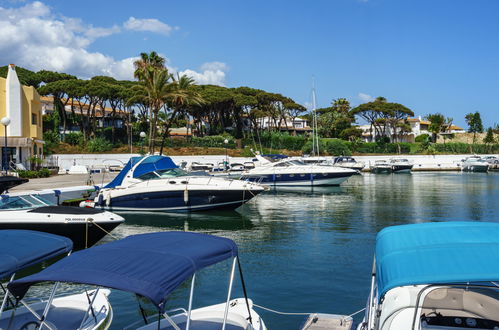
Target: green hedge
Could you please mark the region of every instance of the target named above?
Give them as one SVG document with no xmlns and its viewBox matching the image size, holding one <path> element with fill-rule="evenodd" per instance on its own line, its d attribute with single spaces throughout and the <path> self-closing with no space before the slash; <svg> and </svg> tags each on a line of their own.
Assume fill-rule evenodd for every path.
<svg viewBox="0 0 499 330">
<path fill-rule="evenodd" d="M 193 137 L 189 139 L 185 138 L 168 138 L 165 142 L 165 147 L 214 147 L 223 148 L 227 147 L 232 149 L 236 147 L 235 139 L 230 136 L 217 135 L 217 136 Z M 227 146 L 224 142 L 226 138 L 228 141 Z"/>
<path fill-rule="evenodd" d="M 29 170 L 18 170 L 17 172 L 20 178 L 42 178 L 49 177 L 51 174 L 50 170 L 49 170 L 45 168 L 42 169 L 37 171 Z"/>
<path fill-rule="evenodd" d="M 355 148 L 354 147 L 354 152 L 361 153 L 384 153 L 395 154 L 399 153 L 410 153 L 411 147 L 411 143 L 385 143 L 369 142 L 364 143 L 360 144 Z"/>
<path fill-rule="evenodd" d="M 444 144 L 440 143 L 436 144 L 432 144 L 432 146 L 437 152 L 444 153 L 453 153 L 460 154 L 473 153 L 482 154 L 495 153 L 499 153 L 499 144 L 488 144 L 490 145 L 482 144 L 473 144 L 459 143 L 446 143 Z"/>
</svg>

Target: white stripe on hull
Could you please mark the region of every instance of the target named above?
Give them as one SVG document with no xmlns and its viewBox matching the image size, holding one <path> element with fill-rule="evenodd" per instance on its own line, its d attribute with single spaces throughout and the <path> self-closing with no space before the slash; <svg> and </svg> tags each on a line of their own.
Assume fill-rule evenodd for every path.
<svg viewBox="0 0 499 330">
<path fill-rule="evenodd" d="M 185 206 L 162 208 L 143 208 L 121 207 L 101 207 L 97 206 L 96 208 L 100 208 L 111 211 L 119 213 L 125 213 L 146 212 L 158 212 L 185 211 L 189 211 L 201 209 L 205 209 L 207 210 L 211 208 L 215 208 L 225 206 L 229 206 L 235 204 L 241 204 L 246 202 L 249 200 L 240 200 L 238 201 L 226 202 L 224 203 L 206 204 L 191 206 Z"/>
</svg>

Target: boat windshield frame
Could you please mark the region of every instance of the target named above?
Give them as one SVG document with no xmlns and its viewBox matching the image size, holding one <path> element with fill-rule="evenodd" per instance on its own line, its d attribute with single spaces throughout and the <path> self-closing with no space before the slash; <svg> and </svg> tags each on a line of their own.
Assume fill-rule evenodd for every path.
<svg viewBox="0 0 499 330">
<path fill-rule="evenodd" d="M 18 195 L 14 196 L 8 195 L 2 195 L 0 199 L 0 210 L 6 211 L 9 210 L 25 210 L 40 207 L 57 205 L 54 203 L 52 203 L 46 200 L 42 197 L 38 195 L 29 195 Z M 20 203 L 24 204 L 23 205 L 16 207 L 14 203 Z"/>
<path fill-rule="evenodd" d="M 143 181 L 154 180 L 167 179 L 185 176 L 189 175 L 187 174 L 189 173 L 184 170 L 179 168 L 172 168 L 168 169 L 158 170 L 151 172 L 146 173 L 136 178 Z"/>
</svg>

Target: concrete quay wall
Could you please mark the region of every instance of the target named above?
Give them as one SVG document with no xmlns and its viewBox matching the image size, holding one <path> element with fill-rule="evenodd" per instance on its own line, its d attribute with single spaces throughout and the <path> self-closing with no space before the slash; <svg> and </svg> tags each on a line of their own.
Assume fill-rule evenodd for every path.
<svg viewBox="0 0 499 330">
<path fill-rule="evenodd" d="M 354 158 L 365 163 L 367 168 L 377 160 L 387 160 L 393 158 L 403 158 L 407 159 L 414 164 L 414 170 L 459 170 L 462 160 L 471 155 L 389 155 L 367 156 L 355 156 Z M 66 173 L 74 165 L 84 166 L 90 169 L 100 169 L 118 165 L 122 166 L 126 164 L 131 156 L 139 156 L 139 154 L 61 154 L 53 156 L 57 159 L 58 165 L 60 169 L 60 173 Z M 210 163 L 217 165 L 225 160 L 225 155 L 185 155 L 183 156 L 170 156 L 176 164 L 197 162 L 202 163 Z M 229 163 L 250 161 L 253 158 L 239 157 L 229 157 Z M 326 159 L 331 159 L 334 157 L 323 157 Z"/>
</svg>

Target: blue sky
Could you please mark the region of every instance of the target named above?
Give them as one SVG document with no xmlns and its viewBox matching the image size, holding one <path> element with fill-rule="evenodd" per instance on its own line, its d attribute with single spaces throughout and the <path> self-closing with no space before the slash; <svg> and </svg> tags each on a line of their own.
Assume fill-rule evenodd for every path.
<svg viewBox="0 0 499 330">
<path fill-rule="evenodd" d="M 170 69 L 191 75 L 201 83 L 215 83 L 230 87 L 247 86 L 284 94 L 303 104 L 311 103 L 311 80 L 315 76 L 319 108 L 326 106 L 335 98 L 346 97 L 356 106 L 372 97 L 383 96 L 390 101 L 402 103 L 421 116 L 436 112 L 452 117 L 457 125 L 465 128 L 464 114 L 480 110 L 485 127 L 499 122 L 497 93 L 499 88 L 499 1 L 469 1 L 443 0 L 423 1 L 378 0 L 292 1 L 63 1 L 40 1 L 0 1 L 0 21 L 8 20 L 8 24 L 0 24 L 0 63 L 12 62 L 31 69 L 43 68 L 64 71 L 84 77 L 105 73 L 124 79 L 130 75 L 133 59 L 141 52 L 155 50 L 167 57 Z"/>
</svg>

